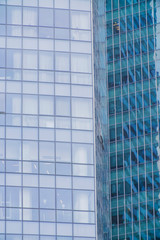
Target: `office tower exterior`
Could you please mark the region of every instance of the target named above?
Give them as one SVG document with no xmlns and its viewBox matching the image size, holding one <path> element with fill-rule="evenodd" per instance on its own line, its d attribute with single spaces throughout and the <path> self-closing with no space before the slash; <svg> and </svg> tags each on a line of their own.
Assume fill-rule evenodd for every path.
<svg viewBox="0 0 160 240">
<path fill-rule="evenodd" d="M 108 117 L 109 138 L 110 180 L 111 191 L 110 194 L 110 212 L 112 224 L 111 239 L 135 239 L 160 239 L 160 223 L 159 225 L 160 210 L 159 169 L 159 107 L 160 57 L 159 53 L 160 33 L 160 1 L 156 0 L 139 1 L 137 0 L 116 0 L 114 1 L 106 0 L 106 22 L 107 60 L 106 69 L 107 73 L 108 93 Z"/>
<path fill-rule="evenodd" d="M 97 240 L 106 240 L 110 239 L 111 226 L 110 219 L 110 190 L 109 192 L 110 187 L 109 176 L 110 176 L 109 169 L 109 150 L 108 145 L 109 141 L 108 134 L 108 124 L 107 101 L 107 83 L 106 79 L 107 74 L 106 69 L 106 0 L 93 0 L 93 15 L 94 45 L 94 79 L 95 101 L 95 133 L 96 155 L 96 182 L 97 216 Z"/>
<path fill-rule="evenodd" d="M 0 0 L 0 240 L 94 240 L 96 236 L 95 191 L 94 126 L 92 47 L 92 14 L 91 0 Z"/>
</svg>

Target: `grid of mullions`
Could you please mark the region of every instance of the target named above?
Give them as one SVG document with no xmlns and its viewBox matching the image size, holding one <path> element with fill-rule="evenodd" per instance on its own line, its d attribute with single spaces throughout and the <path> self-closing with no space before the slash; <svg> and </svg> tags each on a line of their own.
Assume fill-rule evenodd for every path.
<svg viewBox="0 0 160 240">
<path fill-rule="evenodd" d="M 95 239 L 95 224 L 94 175 L 93 120 L 92 67 L 91 52 L 92 46 L 91 17 L 91 1 L 46 0 L 45 1 L 8 0 L 0 2 L 0 53 L 1 57 L 0 64 L 0 111 L 5 114 L 0 114 L 0 128 L 1 132 L 0 141 L 0 227 L 0 240 L 29 240 L 46 239 L 68 240 L 72 239 L 79 240 L 87 239 L 91 240 Z"/>
<path fill-rule="evenodd" d="M 112 238 L 113 239 L 159 239 L 159 228 L 158 224 L 159 218 L 159 170 L 157 166 L 159 146 L 159 136 L 158 132 L 159 126 L 159 104 L 157 88 L 159 85 L 159 59 L 158 55 L 159 43 L 159 21 L 158 16 L 159 10 L 159 6 L 156 1 L 107 1 L 106 9 L 107 27 L 107 49 L 108 92 L 109 114 L 110 146 L 111 193 Z M 112 6 L 113 11 L 110 11 Z"/>
</svg>

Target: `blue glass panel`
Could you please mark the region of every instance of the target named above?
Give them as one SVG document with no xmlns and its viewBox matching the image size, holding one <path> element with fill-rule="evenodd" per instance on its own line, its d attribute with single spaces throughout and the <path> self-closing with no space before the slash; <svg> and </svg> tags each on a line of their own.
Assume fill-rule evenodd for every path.
<svg viewBox="0 0 160 240">
<path fill-rule="evenodd" d="M 148 39 L 148 47 L 149 51 L 154 51 L 154 40 L 153 36 L 149 38 Z"/>
<path fill-rule="evenodd" d="M 115 141 L 115 129 L 116 128 L 112 127 L 110 129 L 110 140 L 111 142 Z"/>
<path fill-rule="evenodd" d="M 119 196 L 124 195 L 124 187 L 122 179 L 121 182 L 118 182 L 118 194 Z"/>
<path fill-rule="evenodd" d="M 106 0 L 106 11 L 110 11 L 111 9 L 111 0 Z"/>
<path fill-rule="evenodd" d="M 155 214 L 156 217 L 160 218 L 160 210 L 159 212 L 160 204 L 160 200 L 158 200 L 154 202 Z"/>
<path fill-rule="evenodd" d="M 121 100 L 118 96 L 116 99 L 116 112 L 119 113 L 121 112 Z"/>
<path fill-rule="evenodd" d="M 136 165 L 137 164 L 137 160 L 138 158 L 136 149 L 132 149 L 131 154 L 131 159 L 132 165 Z"/>
<path fill-rule="evenodd" d="M 148 107 L 149 105 L 149 92 L 147 91 L 145 92 L 144 93 L 144 107 Z"/>
<path fill-rule="evenodd" d="M 133 205 L 133 221 L 138 221 L 139 219 L 139 209 L 138 205 Z"/>
<path fill-rule="evenodd" d="M 125 194 L 131 194 L 131 179 L 129 178 L 128 177 L 125 181 Z"/>
<path fill-rule="evenodd" d="M 143 120 L 141 119 L 139 119 L 137 123 L 138 127 L 138 136 L 144 135 L 143 134 Z"/>
<path fill-rule="evenodd" d="M 146 53 L 147 51 L 147 39 L 142 39 L 141 41 L 141 45 L 142 53 Z"/>
<path fill-rule="evenodd" d="M 158 146 L 157 144 L 152 146 L 153 156 L 153 161 L 155 161 L 159 160 Z"/>
<path fill-rule="evenodd" d="M 143 148 L 138 150 L 139 159 L 139 163 L 144 163 L 144 149 Z"/>
<path fill-rule="evenodd" d="M 150 119 L 149 118 L 145 120 L 145 134 L 149 134 L 151 129 L 150 126 Z"/>
<path fill-rule="evenodd" d="M 128 31 L 132 31 L 132 16 L 127 16 L 127 29 Z"/>
<path fill-rule="evenodd" d="M 148 191 L 152 190 L 152 173 L 147 173 L 146 178 L 147 185 L 147 189 Z"/>
<path fill-rule="evenodd" d="M 131 56 L 129 57 L 133 56 L 133 42 L 128 42 L 128 56 Z"/>
<path fill-rule="evenodd" d="M 135 137 L 137 134 L 137 129 L 136 122 L 132 122 L 130 126 L 131 133 L 131 137 Z"/>
<path fill-rule="evenodd" d="M 126 123 L 126 125 L 125 123 L 123 129 L 124 139 L 128 139 L 129 137 L 129 124 Z"/>
<path fill-rule="evenodd" d="M 108 74 L 108 84 L 109 88 L 113 87 L 114 85 L 113 73 L 109 73 L 111 74 Z"/>
<path fill-rule="evenodd" d="M 112 209 L 112 226 L 117 225 L 117 209 Z"/>
<path fill-rule="evenodd" d="M 115 197 L 117 195 L 117 191 L 116 182 L 114 182 L 116 181 L 112 182 L 111 187 L 111 197 Z"/>
<path fill-rule="evenodd" d="M 133 95 L 130 95 L 130 109 L 135 109 L 136 105 L 135 107 L 135 94 L 131 94 Z"/>
<path fill-rule="evenodd" d="M 134 29 L 138 29 L 139 27 L 139 15 L 137 14 L 135 15 L 134 16 Z"/>
<path fill-rule="evenodd" d="M 140 53 L 140 41 L 141 40 L 137 39 L 135 41 L 135 55 L 139 55 Z"/>
<path fill-rule="evenodd" d="M 151 153 L 151 147 L 147 147 L 145 151 L 146 159 L 146 161 L 151 161 L 152 160 Z"/>
<path fill-rule="evenodd" d="M 114 100 L 111 101 L 110 99 L 109 104 L 109 114 L 114 114 L 115 110 Z"/>
<path fill-rule="evenodd" d="M 117 167 L 119 168 L 123 167 L 123 153 L 119 152 L 121 153 L 117 153 Z"/>
<path fill-rule="evenodd" d="M 147 22 L 148 26 L 153 25 L 153 14 L 151 10 L 147 12 Z M 147 0 L 147 2 L 148 2 L 148 1 Z"/>
<path fill-rule="evenodd" d="M 151 78 L 155 77 L 156 73 L 155 68 L 155 64 L 154 63 L 149 65 L 150 76 Z"/>
<path fill-rule="evenodd" d="M 127 55 L 127 54 L 126 51 L 127 53 L 126 48 L 126 43 L 122 43 L 121 46 L 121 58 L 125 58 Z"/>
<path fill-rule="evenodd" d="M 122 125 L 117 125 L 117 141 L 120 140 L 122 140 Z"/>
<path fill-rule="evenodd" d="M 124 208 L 119 208 L 119 224 L 123 224 L 125 221 Z"/>
<path fill-rule="evenodd" d="M 145 27 L 146 25 L 146 13 L 144 12 L 140 14 L 141 27 Z"/>
<path fill-rule="evenodd" d="M 111 169 L 115 169 L 116 167 L 116 155 L 115 154 L 111 154 L 110 157 L 110 165 Z"/>
<path fill-rule="evenodd" d="M 124 7 L 125 5 L 125 0 L 119 0 L 119 5 L 120 7 Z"/>
<path fill-rule="evenodd" d="M 124 154 L 124 165 L 127 166 L 125 167 L 130 166 L 130 151 L 125 151 Z"/>
<path fill-rule="evenodd" d="M 127 70 L 126 69 L 122 71 L 122 84 L 127 84 L 128 80 L 127 82 Z"/>
<path fill-rule="evenodd" d="M 139 65 L 137 65 L 135 70 L 136 72 L 136 81 L 140 81 L 141 79 L 141 66 Z"/>
<path fill-rule="evenodd" d="M 112 61 L 113 61 L 113 50 L 111 46 L 109 49 L 108 47 L 107 54 L 107 58 L 109 62 Z"/>
<path fill-rule="evenodd" d="M 132 193 L 137 193 L 138 191 L 138 180 L 137 176 L 133 176 L 135 177 L 132 177 Z"/>
<path fill-rule="evenodd" d="M 119 86 L 121 83 L 120 71 L 116 71 L 115 74 L 115 86 Z"/>
<path fill-rule="evenodd" d="M 113 30 L 114 34 L 119 34 L 119 19 L 114 19 L 113 22 Z"/>
<path fill-rule="evenodd" d="M 139 190 L 141 191 L 145 191 L 145 176 L 144 175 L 140 175 L 139 178 Z"/>
<path fill-rule="evenodd" d="M 132 210 L 130 205 L 127 205 L 126 208 L 125 213 L 126 223 L 128 223 L 132 221 L 132 213 L 131 215 Z"/>
<path fill-rule="evenodd" d="M 107 37 L 112 36 L 112 21 L 111 21 L 107 23 Z"/>
<path fill-rule="evenodd" d="M 135 69 L 131 68 L 129 70 L 129 81 L 130 83 L 135 82 L 135 77 L 134 70 Z"/>
<path fill-rule="evenodd" d="M 120 58 L 120 55 L 119 46 L 115 46 L 114 49 L 114 59 L 116 59 L 116 60 Z"/>
<path fill-rule="evenodd" d="M 127 95 L 123 97 L 123 109 L 124 113 L 126 111 L 128 111 L 128 95 Z"/>
<path fill-rule="evenodd" d="M 124 33 L 126 31 L 125 22 L 126 24 L 125 18 L 121 18 L 120 21 L 120 29 L 121 33 Z"/>
<path fill-rule="evenodd" d="M 142 92 L 138 92 L 136 97 L 137 103 L 137 108 L 142 108 Z"/>
</svg>

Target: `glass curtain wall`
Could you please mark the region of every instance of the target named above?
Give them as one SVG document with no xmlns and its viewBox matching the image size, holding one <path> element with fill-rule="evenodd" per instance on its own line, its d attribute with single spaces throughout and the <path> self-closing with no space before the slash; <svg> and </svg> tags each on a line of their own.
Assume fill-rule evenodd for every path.
<svg viewBox="0 0 160 240">
<path fill-rule="evenodd" d="M 96 176 L 97 212 L 97 238 L 100 240 L 106 240 L 110 239 L 110 230 L 111 226 L 110 221 L 110 199 L 109 172 L 108 139 L 108 133 L 107 124 L 108 120 L 107 107 L 107 93 L 106 70 L 106 0 L 93 0 L 93 12 L 94 50 L 94 75 L 95 107 L 95 133 L 96 155 Z"/>
<path fill-rule="evenodd" d="M 160 215 L 159 208 L 160 200 L 159 147 L 159 84 L 160 80 L 159 67 L 160 17 L 160 1 L 154 0 L 149 0 L 145 1 L 141 0 L 106 0 L 107 48 L 107 72 L 109 116 L 110 146 L 110 168 L 111 174 L 110 178 L 111 190 L 110 194 L 111 198 L 112 238 L 115 240 L 120 239 L 135 240 L 146 239 L 150 240 L 155 239 L 160 239 L 160 232 L 159 219 Z"/>
<path fill-rule="evenodd" d="M 96 235 L 95 224 L 95 176 L 94 153 L 93 92 L 92 63 L 92 45 L 91 0 L 0 0 L 0 240 L 95 240 Z"/>
</svg>

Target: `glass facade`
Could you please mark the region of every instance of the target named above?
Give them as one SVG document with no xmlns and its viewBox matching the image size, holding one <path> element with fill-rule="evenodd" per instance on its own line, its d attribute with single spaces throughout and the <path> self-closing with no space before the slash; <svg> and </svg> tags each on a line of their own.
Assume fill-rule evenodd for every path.
<svg viewBox="0 0 160 240">
<path fill-rule="evenodd" d="M 95 240 L 96 235 L 95 196 L 94 132 L 93 89 L 92 66 L 92 21 L 91 0 L 0 0 L 0 240 Z"/>
<path fill-rule="evenodd" d="M 146 239 L 150 240 L 155 239 L 160 239 L 160 226 L 159 222 L 160 214 L 160 191 L 159 138 L 160 110 L 159 106 L 160 62 L 159 48 L 160 44 L 160 1 L 156 0 L 106 0 L 106 18 L 107 62 L 106 67 L 107 73 L 108 95 L 108 114 L 109 118 L 108 125 L 109 133 L 110 185 L 110 212 L 112 224 L 111 238 L 115 240 L 121 239 L 134 240 Z"/>
<path fill-rule="evenodd" d="M 106 69 L 106 16 L 106 10 L 105 6 L 106 4 L 105 0 L 93 0 L 93 15 L 94 37 L 94 75 L 95 107 L 95 134 L 96 156 L 96 179 L 97 213 L 97 240 L 106 240 L 110 239 L 110 230 L 111 226 L 110 219 L 110 204 L 109 167 L 109 159 L 108 150 L 109 152 L 108 143 L 108 128 L 107 99 L 107 83 L 106 78 L 107 74 Z"/>
</svg>

